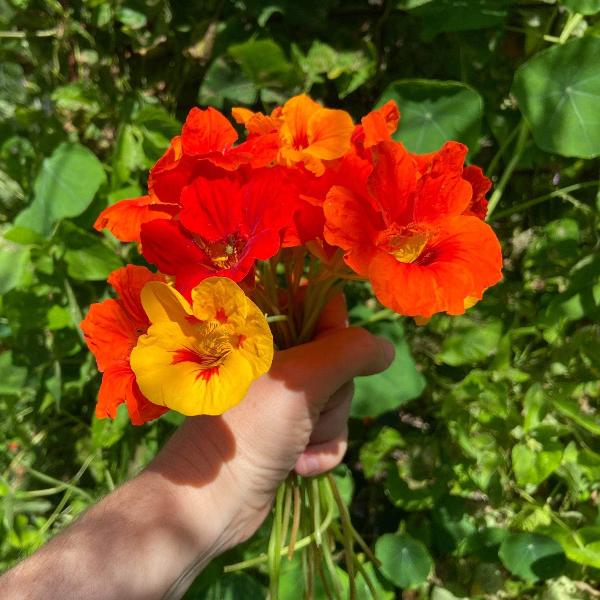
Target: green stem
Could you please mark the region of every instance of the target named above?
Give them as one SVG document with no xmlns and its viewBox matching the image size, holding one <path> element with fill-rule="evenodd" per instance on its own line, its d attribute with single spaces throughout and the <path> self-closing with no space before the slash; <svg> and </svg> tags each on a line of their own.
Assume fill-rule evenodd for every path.
<svg viewBox="0 0 600 600">
<path fill-rule="evenodd" d="M 513 214 L 519 211 L 544 202 L 547 200 L 557 197 L 563 200 L 565 195 L 571 192 L 598 186 L 600 180 L 596 180 L 571 185 L 553 191 L 549 193 L 515 205 L 496 214 L 496 218 L 502 218 Z"/>
<path fill-rule="evenodd" d="M 559 43 L 564 44 L 568 39 L 572 33 L 582 20 L 583 19 L 583 15 L 579 13 L 575 13 L 570 16 L 565 25 L 559 37 Z"/>
<path fill-rule="evenodd" d="M 268 555 L 263 553 L 259 556 L 224 567 L 224 571 L 225 573 L 243 570 L 260 565 L 268 561 Z M 321 523 L 318 529 L 320 535 L 329 528 L 334 516 L 334 511 L 333 506 L 328 507 L 328 511 L 324 519 Z M 299 550 L 308 546 L 315 540 L 315 531 L 295 543 L 295 550 Z M 289 546 L 284 546 L 280 551 L 280 556 L 285 556 L 290 550 Z"/>
<path fill-rule="evenodd" d="M 505 139 L 500 146 L 498 150 L 490 162 L 489 166 L 486 170 L 486 175 L 491 179 L 495 173 L 498 166 L 500 160 L 508 148 L 512 143 L 517 135 L 518 135 L 520 122 L 516 127 L 514 127 L 510 133 Z"/>
<path fill-rule="evenodd" d="M 279 595 L 279 571 L 281 556 L 282 510 L 283 512 L 283 502 L 285 491 L 285 485 L 281 484 L 277 490 L 274 516 L 274 520 L 268 547 L 269 583 L 270 600 L 277 600 Z"/>
<path fill-rule="evenodd" d="M 520 160 L 528 140 L 529 129 L 526 122 L 523 119 L 519 127 L 519 132 L 512 157 L 505 170 L 488 203 L 488 210 L 486 220 L 489 220 L 495 209 L 502 197 L 505 189 L 517 166 Z"/>
<path fill-rule="evenodd" d="M 341 532 L 341 538 L 344 548 L 344 557 L 349 580 L 349 596 L 350 600 L 356 600 L 355 565 L 355 558 L 353 546 L 354 538 L 349 515 L 336 486 L 335 491 L 329 480 L 324 482 L 324 493 L 332 497 L 332 501 L 337 503 L 341 518 L 342 529 Z M 346 514 L 342 514 L 344 510 Z"/>
</svg>

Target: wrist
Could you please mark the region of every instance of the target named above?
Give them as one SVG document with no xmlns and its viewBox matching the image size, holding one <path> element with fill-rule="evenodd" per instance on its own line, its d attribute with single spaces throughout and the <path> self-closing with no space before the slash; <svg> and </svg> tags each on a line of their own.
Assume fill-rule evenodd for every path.
<svg viewBox="0 0 600 600">
<path fill-rule="evenodd" d="M 191 417 L 179 428 L 145 472 L 149 475 L 159 476 L 166 491 L 173 499 L 177 520 L 195 541 L 197 555 L 205 558 L 204 565 L 220 554 L 249 538 L 268 514 L 271 502 L 268 498 L 255 499 L 248 489 L 248 471 L 240 464 L 242 460 L 234 437 L 223 417 Z"/>
</svg>

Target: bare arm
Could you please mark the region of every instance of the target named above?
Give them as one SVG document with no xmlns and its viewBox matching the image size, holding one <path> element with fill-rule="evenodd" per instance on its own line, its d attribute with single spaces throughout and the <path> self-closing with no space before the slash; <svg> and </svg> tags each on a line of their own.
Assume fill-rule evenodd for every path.
<svg viewBox="0 0 600 600">
<path fill-rule="evenodd" d="M 346 450 L 346 424 L 352 393 L 352 377 L 375 373 L 387 368 L 394 355 L 391 344 L 360 329 L 344 328 L 345 314 L 340 304 L 330 307 L 322 319 L 320 336 L 313 342 L 278 353 L 270 373 L 256 381 L 244 401 L 220 417 L 189 417 L 146 470 L 99 502 L 63 532 L 0 579 L 0 595 L 8 600 L 83 600 L 107 600 L 180 598 L 203 567 L 214 557 L 252 536 L 268 513 L 277 486 L 292 469 L 307 476 L 325 472 L 340 462 Z"/>
</svg>

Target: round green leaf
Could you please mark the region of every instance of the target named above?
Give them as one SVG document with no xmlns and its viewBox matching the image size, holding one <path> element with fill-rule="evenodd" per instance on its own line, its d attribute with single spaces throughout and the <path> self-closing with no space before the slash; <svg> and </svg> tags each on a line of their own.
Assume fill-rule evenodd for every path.
<svg viewBox="0 0 600 600">
<path fill-rule="evenodd" d="M 560 466 L 563 453 L 563 446 L 557 441 L 549 440 L 542 445 L 538 442 L 534 442 L 530 444 L 517 444 L 512 449 L 512 460 L 513 468 L 517 482 L 519 486 L 532 485 L 538 485 L 546 479 Z"/>
<path fill-rule="evenodd" d="M 501 545 L 499 552 L 499 556 L 503 564 L 512 574 L 530 582 L 547 579 L 559 575 L 565 563 L 565 555 L 560 544 L 548 536 L 530 533 L 516 533 L 508 536 Z"/>
<path fill-rule="evenodd" d="M 357 378 L 355 382 L 355 395 L 351 407 L 351 416 L 355 418 L 375 417 L 404 405 L 421 395 L 426 385 L 425 377 L 418 371 L 400 321 L 397 321 L 382 328 L 374 328 L 378 333 L 384 335 L 395 343 L 396 353 L 392 365 L 385 371 L 376 375 Z"/>
<path fill-rule="evenodd" d="M 569 157 L 591 158 L 600 155 L 600 114 L 597 109 L 600 102 L 600 73 L 597 68 L 600 63 L 600 38 L 590 37 L 574 40 L 563 46 L 555 46 L 537 54 L 517 70 L 512 90 L 526 119 L 530 125 L 535 142 L 543 150 Z"/>
<path fill-rule="evenodd" d="M 420 542 L 405 534 L 385 534 L 377 540 L 375 548 L 375 555 L 381 563 L 381 569 L 386 578 L 400 588 L 408 589 L 413 588 L 425 583 L 433 567 L 433 561 L 425 546 Z"/>
<path fill-rule="evenodd" d="M 572 11 L 586 15 L 591 15 L 600 12 L 600 0 L 562 0 L 562 4 L 564 5 Z"/>
<path fill-rule="evenodd" d="M 78 216 L 85 211 L 92 201 L 98 189 L 106 178 L 102 164 L 94 154 L 86 147 L 76 143 L 62 143 L 51 156 L 43 161 L 41 169 L 34 183 L 34 199 L 30 206 L 18 215 L 15 221 L 16 225 L 27 227 L 35 231 L 46 234 L 50 232 L 52 225 L 63 218 Z"/>
<path fill-rule="evenodd" d="M 417 79 L 407 79 L 394 81 L 386 88 L 378 102 L 378 107 L 390 100 L 395 100 L 400 110 L 401 117 L 398 129 L 393 138 L 403 143 L 410 151 L 424 153 L 436 150 L 449 140 L 456 140 L 471 146 L 477 142 L 483 110 L 483 101 L 480 95 L 472 88 L 460 82 Z"/>
</svg>

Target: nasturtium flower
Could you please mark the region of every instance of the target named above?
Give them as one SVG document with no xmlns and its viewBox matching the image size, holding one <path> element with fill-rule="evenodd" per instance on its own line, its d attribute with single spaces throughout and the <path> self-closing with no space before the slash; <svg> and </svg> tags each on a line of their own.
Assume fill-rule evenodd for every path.
<svg viewBox="0 0 600 600">
<path fill-rule="evenodd" d="M 181 135 L 173 138 L 167 150 L 151 169 L 148 181 L 148 193 L 140 197 L 121 200 L 102 211 L 93 226 L 98 230 L 107 229 L 121 242 L 140 242 L 140 231 L 143 224 L 152 220 L 169 218 L 179 212 L 182 190 L 197 177 L 212 178 L 221 177 L 247 164 L 252 167 L 262 166 L 273 159 L 270 155 L 261 160 L 257 153 L 258 145 L 245 143 L 233 146 L 239 136 L 225 116 L 211 106 L 205 110 L 195 107 L 189 113 L 183 126 Z"/>
<path fill-rule="evenodd" d="M 251 271 L 256 260 L 267 260 L 277 253 L 281 245 L 281 232 L 291 220 L 297 197 L 297 189 L 288 182 L 284 168 L 275 167 L 270 169 L 255 170 L 252 177 L 245 183 L 238 177 L 230 176 L 214 179 L 196 178 L 181 194 L 181 210 L 177 219 L 154 220 L 143 225 L 141 237 L 144 257 L 159 268 L 161 272 L 174 276 L 176 288 L 187 297 L 194 286 L 209 276 L 223 276 L 239 282 Z"/>
<path fill-rule="evenodd" d="M 266 319 L 260 310 L 232 280 L 219 277 L 210 277 L 191 290 L 191 304 L 169 284 L 158 282 L 149 282 L 142 291 L 142 304 L 151 324 L 146 334 L 141 336 L 131 354 L 131 364 L 140 388 L 146 397 L 160 407 L 167 407 L 186 415 L 220 415 L 243 399 L 251 383 L 270 368 L 274 353 L 272 336 Z"/>
<path fill-rule="evenodd" d="M 89 311 L 81 325 L 86 343 L 96 359 L 98 370 L 103 373 L 95 414 L 99 418 L 115 418 L 118 406 L 125 402 L 131 420 L 134 425 L 140 425 L 163 414 L 166 409 L 149 402 L 140 391 L 130 366 L 130 354 L 140 335 L 146 332 L 150 322 L 141 304 L 140 295 L 142 289 L 149 281 L 162 281 L 162 277 L 141 266 L 128 265 L 111 273 L 107 281 L 117 293 L 117 299 L 109 299 L 91 305 Z"/>
<path fill-rule="evenodd" d="M 346 262 L 356 273 L 370 280 L 375 294 L 381 303 L 399 313 L 410 316 L 429 317 L 438 311 L 461 315 L 468 306 L 481 299 L 484 291 L 501 279 L 502 260 L 500 245 L 492 229 L 477 216 L 473 216 L 472 203 L 475 195 L 480 205 L 483 186 L 475 187 L 463 175 L 463 163 L 467 148 L 455 142 L 449 142 L 436 154 L 420 156 L 412 155 L 398 142 L 382 142 L 372 148 L 373 170 L 363 190 L 336 185 L 331 188 L 324 203 L 325 237 L 328 243 L 342 248 Z"/>
<path fill-rule="evenodd" d="M 282 107 L 277 107 L 269 116 L 238 108 L 233 109 L 233 116 L 236 121 L 245 125 L 250 135 L 248 142 L 257 146 L 257 140 L 262 138 L 269 141 L 263 147 L 271 149 L 273 159 L 283 166 L 302 166 L 319 177 L 325 172 L 327 162 L 341 158 L 351 147 L 350 141 L 354 128 L 350 115 L 342 110 L 325 108 L 304 94 L 289 99 Z"/>
</svg>

